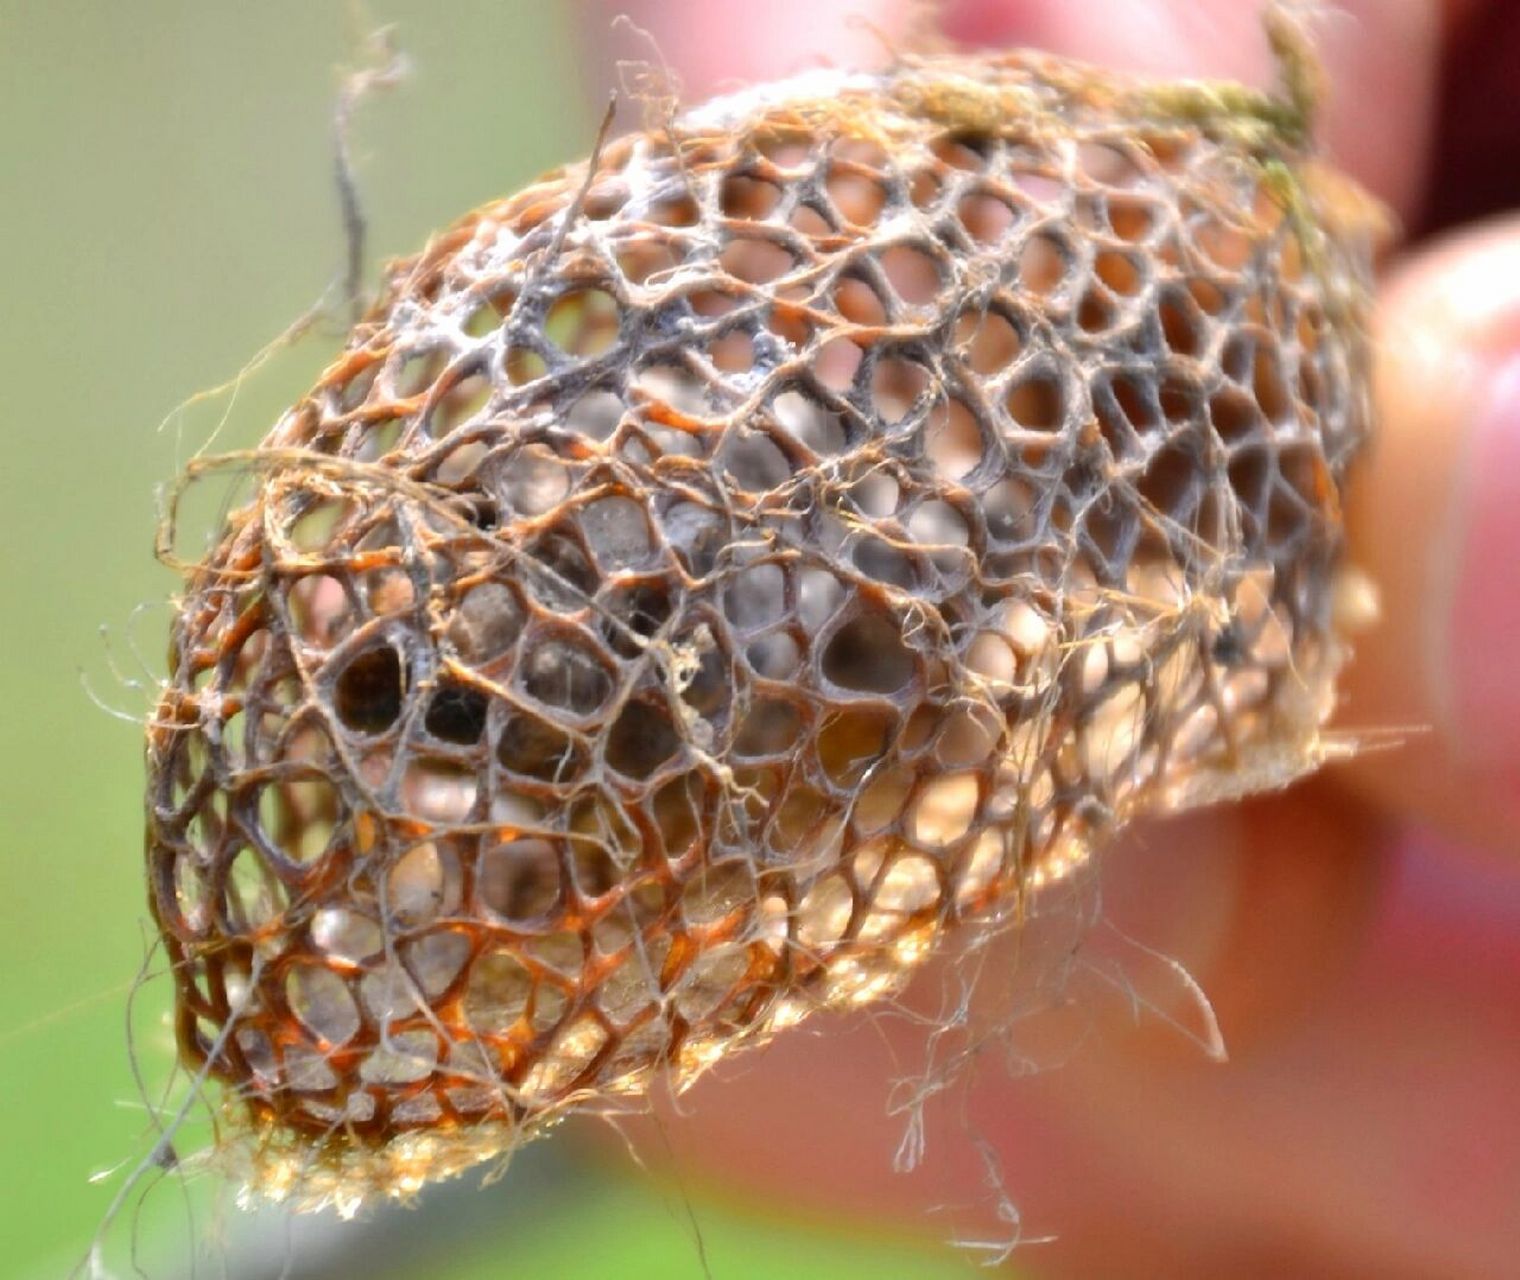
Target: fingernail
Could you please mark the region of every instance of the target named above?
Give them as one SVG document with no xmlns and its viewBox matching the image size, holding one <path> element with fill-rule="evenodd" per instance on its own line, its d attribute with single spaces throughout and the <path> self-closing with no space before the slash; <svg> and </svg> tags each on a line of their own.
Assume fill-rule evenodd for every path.
<svg viewBox="0 0 1520 1280">
<path fill-rule="evenodd" d="M 1520 775 L 1520 354 L 1498 365 L 1487 379 L 1487 391 L 1476 398 L 1476 416 L 1468 438 L 1455 496 L 1458 503 L 1455 584 L 1450 598 L 1444 676 L 1450 683 L 1448 735 L 1454 756 L 1477 770 L 1514 778 Z"/>
</svg>

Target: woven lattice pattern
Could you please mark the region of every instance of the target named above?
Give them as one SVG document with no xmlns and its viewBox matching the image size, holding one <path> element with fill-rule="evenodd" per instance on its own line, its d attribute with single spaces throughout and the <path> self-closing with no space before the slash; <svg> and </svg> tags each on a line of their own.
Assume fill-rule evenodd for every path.
<svg viewBox="0 0 1520 1280">
<path fill-rule="evenodd" d="M 150 896 L 174 965 L 182 1056 L 223 1084 L 254 1186 L 307 1203 L 402 1191 L 508 1148 L 565 1109 L 643 1092 L 664 1072 L 679 1086 L 719 1056 L 824 1004 L 862 1003 L 888 991 L 956 925 L 1005 922 L 1129 817 L 1283 783 L 1316 764 L 1342 650 L 1331 615 L 1341 480 L 1367 425 L 1359 315 L 1369 240 L 1345 191 L 1311 164 L 1285 104 L 1255 94 L 1128 84 L 1058 61 L 1020 57 L 916 61 L 879 76 L 819 73 L 722 101 L 605 146 L 593 174 L 574 167 L 476 212 L 391 272 L 384 297 L 313 391 L 283 418 L 254 457 L 257 490 L 187 577 L 166 690 L 149 736 Z"/>
</svg>

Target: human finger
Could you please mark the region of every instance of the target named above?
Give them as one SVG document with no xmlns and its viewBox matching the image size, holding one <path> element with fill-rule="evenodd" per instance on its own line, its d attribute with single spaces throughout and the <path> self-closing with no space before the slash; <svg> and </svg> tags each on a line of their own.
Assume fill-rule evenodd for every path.
<svg viewBox="0 0 1520 1280">
<path fill-rule="evenodd" d="M 1094 1016 L 1092 986 L 1055 1010 L 1090 1027 L 1055 1070 L 1011 1076 L 1008 1065 L 1039 1057 L 1040 1018 L 1009 1016 L 1005 1036 L 987 1038 L 964 1076 L 940 1078 L 925 1111 L 925 1159 L 912 1176 L 893 1172 L 907 1118 L 886 1116 L 886 1079 L 921 1079 L 922 1026 L 873 1015 L 792 1034 L 690 1094 L 663 1134 L 685 1176 L 713 1170 L 728 1184 L 838 1218 L 890 1220 L 965 1239 L 998 1238 L 1000 1203 L 1016 1209 L 1027 1243 L 1013 1258 L 1019 1270 L 1038 1276 L 1498 1275 L 1520 1245 L 1512 1206 L 1520 1192 L 1520 1121 L 1507 1101 L 1520 1056 L 1514 1011 L 1520 1004 L 1520 882 L 1431 846 L 1410 842 L 1385 852 L 1391 876 L 1365 931 L 1350 931 L 1355 955 L 1311 975 L 1312 997 L 1271 1038 L 1235 1044 L 1227 1066 L 1211 1061 L 1181 1035 L 1160 1039 L 1113 1001 L 1106 1016 Z M 1297 824 L 1330 837 L 1307 850 L 1273 822 L 1283 807 L 1259 805 L 1239 830 L 1258 859 L 1357 862 L 1369 855 L 1356 822 L 1335 827 L 1334 803 L 1302 810 Z M 1131 872 L 1156 876 L 1156 919 L 1179 919 L 1197 886 L 1180 864 L 1197 858 L 1210 874 L 1239 854 L 1208 822 L 1188 829 L 1189 849 L 1127 850 Z M 1294 962 L 1306 899 L 1262 902 L 1251 973 Z M 1233 1021 L 1233 996 L 1215 984 L 1220 1019 Z M 983 1152 L 995 1152 L 1001 1187 L 991 1188 Z"/>
<path fill-rule="evenodd" d="M 1381 592 L 1383 618 L 1346 675 L 1345 720 L 1367 728 L 1407 728 L 1397 748 L 1369 754 L 1343 772 L 1366 794 L 1398 812 L 1416 815 L 1483 842 L 1520 852 L 1520 684 L 1514 659 L 1520 627 L 1520 217 L 1513 216 L 1451 236 L 1410 258 L 1394 273 L 1384 293 L 1375 330 L 1378 431 L 1368 459 L 1350 494 L 1349 519 L 1355 553 Z"/>
</svg>

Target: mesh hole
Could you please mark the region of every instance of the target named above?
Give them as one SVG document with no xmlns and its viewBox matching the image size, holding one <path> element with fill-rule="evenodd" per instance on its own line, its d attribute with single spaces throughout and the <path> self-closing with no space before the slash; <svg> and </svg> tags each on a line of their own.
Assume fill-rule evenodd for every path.
<svg viewBox="0 0 1520 1280">
<path fill-rule="evenodd" d="M 662 199 L 654 203 L 650 211 L 650 220 L 660 226 L 679 228 L 695 226 L 699 219 L 700 211 L 695 200 L 688 194 L 682 194 Z"/>
<path fill-rule="evenodd" d="M 1112 299 L 1104 289 L 1095 285 L 1085 290 L 1079 302 L 1076 317 L 1079 328 L 1088 333 L 1098 333 L 1113 327 L 1118 319 L 1118 311 Z"/>
<path fill-rule="evenodd" d="M 818 404 L 797 390 L 788 390 L 777 395 L 771 405 L 777 422 L 793 437 L 816 454 L 826 456 L 839 453 L 847 447 L 848 435 L 843 422 L 839 415 Z"/>
<path fill-rule="evenodd" d="M 409 928 L 429 922 L 447 909 L 450 885 L 448 862 L 435 842 L 427 842 L 409 849 L 391 868 L 386 883 L 386 895 L 383 905 L 388 925 Z"/>
<path fill-rule="evenodd" d="M 497 758 L 503 768 L 520 775 L 546 782 L 566 782 L 578 777 L 584 763 L 583 751 L 569 736 L 559 729 L 534 716 L 519 713 L 511 716 L 504 726 L 498 743 Z"/>
<path fill-rule="evenodd" d="M 616 495 L 595 500 L 581 509 L 579 521 L 586 543 L 599 564 L 607 571 L 616 571 L 635 567 L 648 559 L 652 546 L 649 526 L 644 507 L 630 498 Z"/>
<path fill-rule="evenodd" d="M 405 765 L 401 780 L 401 791 L 406 814 L 424 821 L 441 824 L 466 822 L 474 809 L 479 791 L 479 782 L 473 767 L 442 759 L 414 758 Z"/>
<path fill-rule="evenodd" d="M 507 504 L 512 511 L 529 516 L 545 514 L 561 503 L 569 491 L 571 474 L 567 465 L 539 446 L 533 446 L 515 453 L 505 464 L 501 473 L 501 486 Z"/>
<path fill-rule="evenodd" d="M 1114 293 L 1121 296 L 1132 296 L 1140 292 L 1145 278 L 1143 269 L 1132 255 L 1114 250 L 1104 250 L 1097 254 L 1094 263 L 1096 276 Z"/>
<path fill-rule="evenodd" d="M 998 745 L 1001 728 L 997 716 L 984 708 L 958 709 L 946 717 L 937 735 L 934 747 L 936 764 L 945 769 L 966 769 L 980 765 L 987 760 Z"/>
<path fill-rule="evenodd" d="M 1155 453 L 1137 485 L 1139 495 L 1157 511 L 1175 517 L 1183 517 L 1187 513 L 1184 501 L 1193 491 L 1197 476 L 1197 463 L 1191 452 L 1183 445 L 1170 445 Z"/>
<path fill-rule="evenodd" d="M 289 525 L 287 537 L 297 551 L 310 554 L 321 552 L 330 546 L 350 512 L 350 505 L 343 500 L 329 499 L 311 501 L 304 499 L 297 499 L 298 507 Z"/>
<path fill-rule="evenodd" d="M 755 361 L 754 339 L 742 330 L 734 330 L 713 340 L 709 348 L 709 358 L 721 373 L 744 373 L 754 367 Z"/>
<path fill-rule="evenodd" d="M 489 703 L 485 695 L 472 688 L 444 681 L 431 697 L 425 717 L 425 727 L 428 733 L 442 741 L 463 745 L 472 745 L 480 740 L 485 727 Z"/>
<path fill-rule="evenodd" d="M 932 141 L 929 147 L 936 158 L 952 168 L 973 172 L 979 171 L 986 165 L 986 154 L 991 144 L 985 136 L 968 133 L 944 134 Z"/>
<path fill-rule="evenodd" d="M 1273 485 L 1268 505 L 1266 535 L 1270 542 L 1280 545 L 1287 544 L 1299 536 L 1306 520 L 1306 513 L 1297 494 L 1284 484 Z"/>
<path fill-rule="evenodd" d="M 797 615 L 804 629 L 810 633 L 817 632 L 835 612 L 846 596 L 845 588 L 835 575 L 826 570 L 808 567 L 797 573 Z"/>
<path fill-rule="evenodd" d="M 844 277 L 835 288 L 834 305 L 841 317 L 852 324 L 871 327 L 878 327 L 887 323 L 887 312 L 885 304 L 874 288 L 864 280 L 856 277 Z"/>
<path fill-rule="evenodd" d="M 1047 233 L 1039 233 L 1028 238 L 1020 254 L 1018 269 L 1020 286 L 1029 292 L 1039 296 L 1049 296 L 1058 290 L 1066 278 L 1070 265 L 1071 251 L 1062 241 Z"/>
<path fill-rule="evenodd" d="M 909 535 L 919 544 L 965 547 L 969 540 L 969 529 L 966 519 L 955 507 L 938 499 L 932 499 L 919 505 L 910 516 L 907 525 Z"/>
<path fill-rule="evenodd" d="M 1039 370 L 1016 381 L 1009 391 L 1006 403 L 1009 413 L 1019 425 L 1033 430 L 1054 431 L 1064 425 L 1065 411 L 1064 387 L 1056 374 Z"/>
<path fill-rule="evenodd" d="M 592 221 L 607 221 L 616 215 L 627 203 L 630 193 L 626 183 L 620 180 L 599 181 L 587 192 L 582 205 L 583 216 Z"/>
<path fill-rule="evenodd" d="M 476 870 L 476 891 L 483 905 L 498 916 L 514 921 L 531 921 L 547 918 L 561 899 L 561 870 L 554 846 L 542 839 L 522 839 L 489 848 L 481 854 Z"/>
<path fill-rule="evenodd" d="M 849 495 L 856 510 L 874 520 L 896 514 L 901 497 L 901 489 L 896 479 L 884 470 L 869 470 L 849 488 Z"/>
<path fill-rule="evenodd" d="M 714 568 L 719 552 L 725 543 L 727 522 L 722 515 L 694 502 L 675 501 L 661 515 L 660 524 L 665 540 L 690 574 L 698 578 L 706 577 Z"/>
<path fill-rule="evenodd" d="M 610 646 L 622 657 L 633 658 L 645 651 L 645 645 L 641 641 L 654 637 L 673 614 L 673 606 L 669 590 L 663 583 L 636 583 L 619 589 L 607 599 L 601 626 Z"/>
<path fill-rule="evenodd" d="M 1284 481 L 1302 501 L 1307 511 L 1315 509 L 1326 502 L 1333 482 L 1322 458 L 1317 450 L 1299 445 L 1284 448 L 1278 459 L 1278 469 Z"/>
<path fill-rule="evenodd" d="M 1252 239 L 1242 229 L 1217 221 L 1209 221 L 1194 230 L 1195 243 L 1217 265 L 1227 271 L 1240 271 L 1250 261 L 1253 251 Z"/>
<path fill-rule="evenodd" d="M 1047 165 L 1033 159 L 1017 161 L 1010 169 L 1009 177 L 1019 193 L 1039 206 L 1060 206 L 1066 202 L 1070 193 L 1068 183 Z"/>
<path fill-rule="evenodd" d="M 1176 375 L 1167 375 L 1163 380 L 1159 394 L 1159 402 L 1163 417 L 1169 422 L 1180 426 L 1194 424 L 1202 417 L 1204 410 L 1201 394 L 1196 384 L 1190 380 Z"/>
<path fill-rule="evenodd" d="M 996 245 L 1005 239 L 1017 220 L 1015 213 L 1004 200 L 986 193 L 974 192 L 962 197 L 957 207 L 957 214 L 968 235 L 975 242 L 985 245 Z"/>
<path fill-rule="evenodd" d="M 812 368 L 814 376 L 823 387 L 838 392 L 848 391 L 853 384 L 856 373 L 862 362 L 863 352 L 858 344 L 845 336 L 828 340 L 819 346 L 813 357 Z"/>
<path fill-rule="evenodd" d="M 524 583 L 539 602 L 556 612 L 571 613 L 586 607 L 596 590 L 598 575 L 574 535 L 566 529 L 547 533 L 533 542 L 518 561 Z"/>
<path fill-rule="evenodd" d="M 830 201 L 845 222 L 858 227 L 866 227 L 875 223 L 886 203 L 886 193 L 877 177 L 852 166 L 836 163 L 831 168 L 825 184 Z"/>
<path fill-rule="evenodd" d="M 781 245 L 769 240 L 753 238 L 732 240 L 719 255 L 719 264 L 723 271 L 738 280 L 753 284 L 766 284 L 778 280 L 789 273 L 794 265 L 792 253 Z"/>
<path fill-rule="evenodd" d="M 899 244 L 888 248 L 880 254 L 879 261 L 893 291 L 902 302 L 911 307 L 926 306 L 938 297 L 943 284 L 938 262 L 931 254 L 913 245 Z"/>
<path fill-rule="evenodd" d="M 756 675 L 766 679 L 781 680 L 794 675 L 801 663 L 802 653 L 797 641 L 788 633 L 780 632 L 762 638 L 752 643 L 746 651 L 746 659 Z"/>
<path fill-rule="evenodd" d="M 1029 480 L 1000 480 L 986 492 L 986 503 L 983 513 L 986 523 L 986 532 L 1001 543 L 1023 543 L 1034 537 L 1035 517 L 1038 507 L 1038 492 Z"/>
<path fill-rule="evenodd" d="M 624 406 L 622 398 L 615 393 L 607 390 L 591 390 L 580 396 L 566 409 L 563 421 L 567 429 L 594 440 L 605 440 L 613 434 L 622 416 Z"/>
<path fill-rule="evenodd" d="M 734 742 L 734 750 L 738 755 L 750 757 L 766 757 L 790 751 L 797 745 L 803 726 L 802 716 L 794 704 L 776 699 L 762 699 L 752 706 L 742 720 Z"/>
<path fill-rule="evenodd" d="M 524 1017 L 533 988 L 532 974 L 508 951 L 494 951 L 478 957 L 471 968 L 463 1003 L 465 1017 L 472 1028 L 482 1033 L 502 1032 Z"/>
<path fill-rule="evenodd" d="M 285 888 L 264 859 L 252 848 L 243 848 L 235 855 L 227 872 L 223 895 L 225 917 L 229 934 L 240 936 L 255 934 L 272 926 L 283 916 L 290 899 Z"/>
<path fill-rule="evenodd" d="M 327 1045 L 341 1044 L 352 1038 L 360 1028 L 360 1013 L 343 979 L 328 968 L 311 965 L 301 965 L 290 970 L 286 980 L 286 998 L 291 1011 L 318 1041 Z"/>
<path fill-rule="evenodd" d="M 384 939 L 380 926 L 376 921 L 352 909 L 339 907 L 319 909 L 312 917 L 311 932 L 313 943 L 328 954 L 346 962 L 356 964 L 376 955 L 382 950 Z"/>
<path fill-rule="evenodd" d="M 466 335 L 475 338 L 486 337 L 498 331 L 515 303 L 516 295 L 510 291 L 502 291 L 490 295 L 471 311 L 462 325 Z"/>
<path fill-rule="evenodd" d="M 746 860 L 736 859 L 703 867 L 684 890 L 681 905 L 682 915 L 691 924 L 706 925 L 715 923 L 754 904 L 757 894 L 754 876 Z"/>
<path fill-rule="evenodd" d="M 1110 384 L 1115 401 L 1136 433 L 1142 437 L 1160 427 L 1162 416 L 1155 394 L 1148 382 L 1138 377 L 1119 377 Z"/>
<path fill-rule="evenodd" d="M 597 658 L 577 643 L 560 639 L 552 639 L 531 647 L 522 668 L 521 685 L 529 695 L 545 706 L 565 710 L 576 716 L 587 716 L 598 710 L 610 697 L 613 686 L 612 677 Z"/>
<path fill-rule="evenodd" d="M 604 289 L 584 288 L 564 293 L 549 309 L 543 326 L 546 339 L 567 355 L 580 358 L 590 358 L 604 353 L 616 343 L 621 319 L 621 310 L 615 298 Z"/>
<path fill-rule="evenodd" d="M 572 879 L 579 894 L 583 899 L 594 900 L 606 895 L 619 881 L 618 867 L 607 850 L 596 845 L 578 841 L 572 845 L 570 858 Z"/>
<path fill-rule="evenodd" d="M 874 536 L 862 536 L 855 541 L 852 556 L 853 561 L 864 577 L 877 583 L 888 584 L 904 590 L 912 590 L 920 584 L 916 561 L 902 549 Z"/>
<path fill-rule="evenodd" d="M 334 706 L 339 718 L 347 728 L 364 734 L 378 734 L 390 727 L 399 718 L 404 696 L 404 676 L 400 657 L 392 647 L 384 646 L 363 652 L 348 662 L 338 677 L 335 686 Z"/>
<path fill-rule="evenodd" d="M 802 236 L 816 238 L 828 237 L 834 229 L 825 215 L 818 210 L 808 205 L 803 205 L 795 209 L 788 220 L 788 225 Z"/>
<path fill-rule="evenodd" d="M 435 439 L 442 439 L 460 425 L 477 417 L 490 403 L 493 393 L 493 388 L 489 379 L 479 374 L 472 374 L 460 378 L 441 396 L 427 420 L 425 429 Z M 454 465 L 459 468 L 461 460 Z M 445 478 L 444 483 L 452 482 Z"/>
<path fill-rule="evenodd" d="M 1259 513 L 1264 510 L 1275 469 L 1269 455 L 1258 447 L 1242 451 L 1230 460 L 1228 471 L 1229 483 L 1243 507 L 1248 511 Z"/>
<path fill-rule="evenodd" d="M 260 791 L 258 809 L 260 827 L 270 848 L 291 862 L 310 865 L 327 851 L 340 814 L 340 803 L 336 788 L 326 778 L 310 778 L 269 784 Z"/>
<path fill-rule="evenodd" d="M 845 690 L 874 693 L 896 693 L 914 678 L 914 655 L 903 643 L 900 627 L 887 617 L 873 613 L 854 618 L 841 627 L 830 639 L 823 653 L 823 673 L 830 682 Z"/>
<path fill-rule="evenodd" d="M 937 404 L 931 409 L 925 429 L 925 450 L 929 460 L 938 472 L 951 480 L 962 480 L 983 461 L 985 444 L 980 426 L 971 411 L 960 400 L 952 398 Z"/>
<path fill-rule="evenodd" d="M 660 788 L 654 799 L 654 815 L 663 848 L 667 857 L 676 859 L 700 838 L 704 831 L 700 806 L 701 790 L 697 777 L 690 776 L 678 778 Z"/>
<path fill-rule="evenodd" d="M 1178 355 L 1197 356 L 1202 351 L 1204 342 L 1203 319 L 1196 302 L 1186 290 L 1172 289 L 1164 293 L 1157 310 L 1164 339 L 1169 349 Z"/>
<path fill-rule="evenodd" d="M 882 425 L 894 425 L 905 419 L 916 402 L 924 393 L 930 384 L 930 374 L 922 364 L 895 356 L 877 361 L 872 374 L 871 391 L 872 410 Z"/>
<path fill-rule="evenodd" d="M 1225 291 L 1212 281 L 1200 278 L 1190 278 L 1187 284 L 1188 293 L 1203 314 L 1212 317 L 1221 315 L 1229 299 Z"/>
<path fill-rule="evenodd" d="M 1081 142 L 1077 148 L 1077 165 L 1082 174 L 1093 181 L 1108 187 L 1122 188 L 1134 186 L 1142 177 L 1141 171 L 1130 157 L 1116 144 L 1105 142 Z"/>
<path fill-rule="evenodd" d="M 816 749 L 820 765 L 832 783 L 840 788 L 855 788 L 862 782 L 869 770 L 885 753 L 890 732 L 896 721 L 890 714 L 880 710 L 863 709 L 842 712 L 831 717 L 824 723 L 817 737 Z"/>
<path fill-rule="evenodd" d="M 775 183 L 744 175 L 730 175 L 723 180 L 720 190 L 720 208 L 725 215 L 731 218 L 746 220 L 760 220 L 769 216 L 780 202 L 781 190 Z"/>
<path fill-rule="evenodd" d="M 739 628 L 749 630 L 761 628 L 779 621 L 784 615 L 786 604 L 784 571 L 775 563 L 761 563 L 747 567 L 724 586 L 724 609 L 729 621 Z"/>
<path fill-rule="evenodd" d="M 286 596 L 294 635 L 305 643 L 327 648 L 337 643 L 347 628 L 352 625 L 353 611 L 344 584 L 338 579 L 324 574 L 312 574 L 297 580 L 290 588 Z M 243 653 L 249 652 L 246 644 Z"/>
<path fill-rule="evenodd" d="M 428 389 L 436 380 L 443 367 L 444 359 L 443 353 L 438 351 L 414 351 L 407 354 L 398 363 L 393 363 L 393 385 L 397 398 L 409 399 L 417 396 Z"/>
<path fill-rule="evenodd" d="M 513 386 L 525 386 L 531 382 L 537 382 L 549 369 L 549 362 L 538 352 L 526 347 L 509 347 L 505 359 L 506 380 Z"/>
<path fill-rule="evenodd" d="M 1022 339 L 1018 330 L 1006 317 L 996 311 L 968 310 L 957 318 L 955 339 L 961 354 L 973 372 L 983 376 L 996 375 L 1011 365 L 1022 348 Z"/>
<path fill-rule="evenodd" d="M 609 766 L 627 777 L 638 779 L 647 778 L 676 755 L 680 747 L 680 739 L 665 708 L 648 702 L 636 701 L 628 704 L 613 724 L 607 736 L 606 757 Z"/>
<path fill-rule="evenodd" d="M 1118 198 L 1110 195 L 1106 201 L 1108 225 L 1116 236 L 1128 242 L 1137 242 L 1148 239 L 1159 220 L 1159 214 L 1155 206 L 1147 202 L 1131 198 Z"/>
<path fill-rule="evenodd" d="M 470 663 L 484 663 L 504 653 L 514 645 L 522 630 L 523 612 L 513 592 L 501 583 L 487 582 L 470 589 L 457 604 L 446 634 L 461 658 Z"/>
<path fill-rule="evenodd" d="M 1270 422 L 1281 422 L 1291 419 L 1294 406 L 1283 377 L 1279 358 L 1275 352 L 1259 346 L 1255 353 L 1252 375 L 1252 384 L 1255 401 L 1264 417 Z"/>
<path fill-rule="evenodd" d="M 1211 423 L 1221 439 L 1227 442 L 1241 441 L 1256 436 L 1262 428 L 1262 413 L 1256 402 L 1248 395 L 1234 388 L 1225 388 L 1209 399 L 1209 414 Z"/>
<path fill-rule="evenodd" d="M 211 912 L 211 897 L 201 866 L 201 859 L 191 852 L 183 851 L 174 859 L 172 883 L 173 887 L 172 908 L 163 912 L 170 919 L 177 917 L 182 935 L 195 936 L 209 925 Z M 161 909 L 169 906 L 160 896 Z"/>
<path fill-rule="evenodd" d="M 385 1085 L 410 1084 L 426 1079 L 437 1064 L 438 1048 L 435 1033 L 429 1030 L 408 1030 L 391 1035 L 372 1051 L 360 1066 L 360 1078 L 367 1083 Z"/>
<path fill-rule="evenodd" d="M 719 460 L 720 467 L 738 488 L 748 493 L 763 493 L 779 488 L 791 478 L 792 468 L 784 453 L 773 440 L 762 432 L 738 430 L 729 433 Z"/>
</svg>

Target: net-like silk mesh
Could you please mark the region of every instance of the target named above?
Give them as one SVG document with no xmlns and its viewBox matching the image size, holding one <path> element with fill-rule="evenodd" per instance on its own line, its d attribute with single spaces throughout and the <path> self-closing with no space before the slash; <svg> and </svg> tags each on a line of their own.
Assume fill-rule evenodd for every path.
<svg viewBox="0 0 1520 1280">
<path fill-rule="evenodd" d="M 956 926 L 996 927 L 1130 817 L 1283 783 L 1317 763 L 1342 649 L 1330 617 L 1343 473 L 1367 427 L 1360 315 L 1369 239 L 1271 112 L 1122 82 L 1052 59 L 913 60 L 879 76 L 820 73 L 742 94 L 605 146 L 593 175 L 572 167 L 474 213 L 390 273 L 384 296 L 310 394 L 284 416 L 254 456 L 257 488 L 188 577 L 174 630 L 171 675 L 149 735 L 148 859 L 152 906 L 174 966 L 181 1056 L 221 1084 L 254 1187 L 308 1204 L 402 1191 L 508 1148 L 569 1108 L 641 1093 L 665 1073 L 679 1086 L 717 1057 L 822 1005 L 863 1003 L 891 989 Z"/>
</svg>

